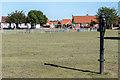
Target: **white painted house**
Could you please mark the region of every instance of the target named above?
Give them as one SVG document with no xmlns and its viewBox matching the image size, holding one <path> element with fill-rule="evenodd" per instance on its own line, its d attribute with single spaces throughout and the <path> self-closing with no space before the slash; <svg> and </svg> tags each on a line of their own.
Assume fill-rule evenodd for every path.
<svg viewBox="0 0 120 80">
<path fill-rule="evenodd" d="M 8 28 L 9 24 L 10 23 L 6 23 L 5 20 L 6 16 L 2 16 L 1 21 L 1 26 L 0 24 L 1 28 Z"/>
<path fill-rule="evenodd" d="M 1 26 L 3 28 L 11 28 L 9 27 L 14 28 L 16 27 L 16 24 L 15 23 L 11 23 L 11 27 L 10 24 L 5 21 L 5 20 L 7 16 L 2 16 L 1 21 L 0 27 Z M 31 28 L 31 24 L 29 23 L 26 24 L 24 23 L 20 24 L 17 26 L 20 28 L 27 28 L 27 25 L 30 29 Z M 48 26 L 49 24 L 49 27 L 51 23 L 48 18 L 47 21 L 46 25 Z M 36 28 L 41 28 L 40 24 L 36 24 L 35 27 Z"/>
<path fill-rule="evenodd" d="M 1 27 L 4 28 L 9 28 L 9 27 L 13 28 L 17 26 L 16 25 L 15 23 L 11 23 L 11 27 L 10 25 L 10 24 L 5 21 L 5 20 L 7 16 L 2 16 L 1 21 Z M 21 23 L 23 24 L 19 24 L 18 27 L 21 28 L 27 28 L 27 26 L 28 25 L 29 28 L 31 28 L 31 26 L 28 22 L 27 24 L 27 25 L 25 23 Z"/>
<path fill-rule="evenodd" d="M 27 28 L 27 25 L 30 29 L 31 28 L 31 24 L 27 23 L 28 24 L 23 23 L 21 24 L 19 24 L 18 27 L 21 28 Z"/>
<path fill-rule="evenodd" d="M 36 26 L 36 29 L 39 29 L 41 27 L 40 24 L 36 24 L 35 28 Z"/>
</svg>

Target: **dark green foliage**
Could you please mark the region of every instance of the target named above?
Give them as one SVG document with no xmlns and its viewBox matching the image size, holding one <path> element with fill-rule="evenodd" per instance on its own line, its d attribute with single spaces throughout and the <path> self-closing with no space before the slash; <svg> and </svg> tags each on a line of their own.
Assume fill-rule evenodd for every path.
<svg viewBox="0 0 120 80">
<path fill-rule="evenodd" d="M 38 24 L 42 25 L 47 23 L 47 17 L 40 11 L 35 10 L 31 10 L 28 14 L 28 21 L 32 24 Z"/>
<path fill-rule="evenodd" d="M 91 20 L 90 26 L 92 26 L 92 27 L 96 24 L 97 24 L 95 21 Z"/>
<path fill-rule="evenodd" d="M 15 23 L 17 28 L 18 28 L 18 24 L 20 24 L 24 23 L 26 18 L 24 13 L 22 12 L 24 11 L 19 11 L 15 10 L 17 11 L 11 13 L 10 15 L 9 13 L 6 19 L 5 18 L 6 22 L 11 23 Z"/>
<path fill-rule="evenodd" d="M 6 22 L 10 24 L 14 21 L 13 20 L 9 14 L 5 19 Z"/>
<path fill-rule="evenodd" d="M 116 9 L 114 8 L 101 7 L 100 9 L 99 7 L 96 17 L 97 15 L 97 19 L 99 22 L 99 18 L 98 15 L 99 17 L 101 13 L 105 13 L 104 14 L 106 18 L 106 22 L 107 26 L 111 27 L 112 24 L 116 24 L 118 21 L 118 13 Z"/>
<path fill-rule="evenodd" d="M 74 19 L 72 19 L 72 24 L 74 24 Z"/>
</svg>

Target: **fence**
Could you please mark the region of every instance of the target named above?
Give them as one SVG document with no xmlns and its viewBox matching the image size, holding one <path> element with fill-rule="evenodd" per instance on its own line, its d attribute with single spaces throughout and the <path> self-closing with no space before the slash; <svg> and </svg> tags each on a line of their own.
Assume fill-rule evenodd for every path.
<svg viewBox="0 0 120 80">
<path fill-rule="evenodd" d="M 55 32 L 77 32 L 75 31 L 80 32 L 84 32 L 93 31 L 97 31 L 98 28 L 77 28 L 76 30 L 67 28 L 62 29 L 58 28 L 51 29 L 49 28 L 42 28 L 38 29 L 32 29 L 31 28 L 30 33 L 45 33 L 50 32 L 48 33 Z M 0 29 L 1 32 L 8 33 L 14 33 L 12 32 L 17 33 L 25 33 L 29 32 L 25 29 L 21 30 L 17 29 L 18 30 L 13 30 L 9 29 L 11 30 L 5 30 L 7 29 L 2 30 Z"/>
</svg>

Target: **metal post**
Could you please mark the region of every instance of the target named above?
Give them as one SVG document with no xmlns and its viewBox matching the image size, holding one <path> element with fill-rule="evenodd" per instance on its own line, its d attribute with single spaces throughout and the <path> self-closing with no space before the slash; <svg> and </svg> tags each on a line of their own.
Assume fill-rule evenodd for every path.
<svg viewBox="0 0 120 80">
<path fill-rule="evenodd" d="M 104 60 L 105 62 L 104 55 L 104 38 L 105 28 L 106 24 L 105 15 L 102 13 L 99 18 L 100 20 L 100 25 L 99 23 L 100 31 L 100 60 L 99 58 L 100 64 L 100 74 L 104 74 Z"/>
</svg>

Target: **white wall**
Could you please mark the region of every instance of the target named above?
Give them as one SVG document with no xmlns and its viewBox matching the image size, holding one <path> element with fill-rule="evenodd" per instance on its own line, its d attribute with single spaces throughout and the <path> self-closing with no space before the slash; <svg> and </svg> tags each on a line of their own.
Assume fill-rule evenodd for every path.
<svg viewBox="0 0 120 80">
<path fill-rule="evenodd" d="M 11 28 L 14 28 L 15 25 L 16 28 L 16 24 L 15 23 L 11 23 Z"/>
<path fill-rule="evenodd" d="M 4 28 L 8 28 L 9 24 L 10 23 L 1 23 L 1 27 Z"/>
<path fill-rule="evenodd" d="M 28 25 L 29 28 L 31 28 L 31 25 L 29 23 L 26 25 L 25 24 L 24 22 L 23 24 L 19 24 L 18 27 L 23 28 L 27 28 L 27 26 Z M 1 27 L 6 28 L 8 28 L 9 24 L 10 23 L 1 23 Z M 16 28 L 16 24 L 15 23 L 11 23 L 11 28 L 14 28 L 14 25 Z"/>
<path fill-rule="evenodd" d="M 36 26 L 35 26 L 37 29 L 41 27 L 40 24 L 36 24 Z"/>
<path fill-rule="evenodd" d="M 23 24 L 19 24 L 18 27 L 21 28 L 27 28 L 27 24 L 26 26 L 24 22 Z"/>
<path fill-rule="evenodd" d="M 21 28 L 27 28 L 27 25 L 30 29 L 31 28 L 31 24 L 29 23 L 28 22 L 25 26 L 25 23 L 21 23 L 23 24 L 19 24 L 18 27 Z"/>
</svg>

